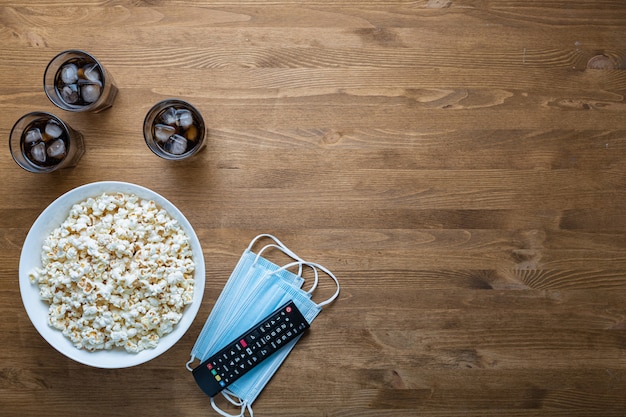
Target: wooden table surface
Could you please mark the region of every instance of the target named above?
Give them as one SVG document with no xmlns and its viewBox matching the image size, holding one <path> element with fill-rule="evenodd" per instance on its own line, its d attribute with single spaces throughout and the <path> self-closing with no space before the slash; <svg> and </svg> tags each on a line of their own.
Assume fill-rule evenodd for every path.
<svg viewBox="0 0 626 417">
<path fill-rule="evenodd" d="M 195 340 L 245 246 L 258 233 L 272 233 L 303 257 L 320 263 L 335 273 L 343 287 L 339 299 L 322 313 L 254 404 L 255 416 L 625 416 L 626 410 L 626 5 L 622 0 L 541 1 L 487 0 L 151 1 L 38 1 L 0 0 L 0 134 L 6 142 L 0 159 L 0 416 L 217 416 L 184 366 Z M 22 245 L 32 223 L 55 198 L 79 185 L 104 180 L 132 182 L 153 189 L 174 203 L 187 217 L 200 237 L 206 266 L 206 286 L 202 306 L 190 329 L 172 349 L 146 364 L 118 370 L 91 368 L 70 360 L 49 346 L 29 321 L 20 296 L 18 266 Z M 42 91 L 42 75 L 48 60 L 68 47 L 91 51 L 112 73 L 120 92 L 112 108 L 99 114 L 68 113 L 53 106 Z M 28 174 L 13 162 L 6 143 L 11 127 L 22 114 L 37 110 L 51 111 L 85 134 L 86 153 L 77 167 L 50 174 Z M 209 130 L 204 152 L 185 162 L 167 162 L 151 154 L 142 137 L 143 116 L 156 101 L 170 97 L 185 99 L 200 108 Z M 332 290 L 325 284 L 313 299 L 322 300 Z"/>
</svg>

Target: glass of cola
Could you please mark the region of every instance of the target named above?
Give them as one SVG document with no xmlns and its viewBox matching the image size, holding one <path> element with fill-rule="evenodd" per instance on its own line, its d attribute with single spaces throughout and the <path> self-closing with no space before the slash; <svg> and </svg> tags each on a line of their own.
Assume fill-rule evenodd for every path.
<svg viewBox="0 0 626 417">
<path fill-rule="evenodd" d="M 204 146 L 205 126 L 202 116 L 196 108 L 186 101 L 175 99 L 166 99 L 155 104 L 146 115 L 143 127 L 144 138 L 148 147 L 159 157 L 169 160 L 182 160 L 198 153 Z"/>
<path fill-rule="evenodd" d="M 75 166 L 85 151 L 82 134 L 72 128 L 53 114 L 44 112 L 31 112 L 21 117 L 12 128 L 9 139 L 9 145 L 11 154 L 16 163 L 25 170 L 36 173 L 45 173 L 54 171 L 58 169 Z"/>
<path fill-rule="evenodd" d="M 98 60 L 89 53 L 79 50 L 67 50 L 58 54 L 49 62 L 44 73 L 44 90 L 49 99 L 58 107 L 64 110 L 75 112 L 90 112 L 97 113 L 112 106 L 118 90 L 110 74 Z"/>
</svg>

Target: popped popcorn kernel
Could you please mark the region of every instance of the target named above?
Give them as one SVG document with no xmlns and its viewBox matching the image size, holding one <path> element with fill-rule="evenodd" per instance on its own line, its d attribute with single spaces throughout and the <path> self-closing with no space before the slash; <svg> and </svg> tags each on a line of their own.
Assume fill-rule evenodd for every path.
<svg viewBox="0 0 626 417">
<path fill-rule="evenodd" d="M 73 205 L 66 220 L 45 239 L 41 255 L 42 266 L 29 273 L 30 283 L 39 286 L 40 297 L 49 303 L 48 325 L 61 331 L 77 348 L 89 351 L 120 348 L 133 353 L 156 347 L 161 337 L 172 332 L 181 318 L 185 308 L 193 299 L 195 265 L 189 238 L 175 219 L 153 201 L 141 199 L 135 195 L 121 193 L 109 194 L 105 193 Z"/>
</svg>

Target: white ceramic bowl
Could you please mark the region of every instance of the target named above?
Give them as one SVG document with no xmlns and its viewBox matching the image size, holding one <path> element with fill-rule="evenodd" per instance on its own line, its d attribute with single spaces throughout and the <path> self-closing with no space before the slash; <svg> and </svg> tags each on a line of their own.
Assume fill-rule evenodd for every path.
<svg viewBox="0 0 626 417">
<path fill-rule="evenodd" d="M 181 212 L 168 200 L 151 190 L 134 184 L 121 182 L 95 182 L 78 187 L 59 197 L 44 210 L 33 224 L 25 240 L 21 254 L 19 268 L 19 280 L 22 299 L 29 318 L 42 337 L 57 350 L 69 358 L 86 365 L 101 368 L 124 368 L 144 363 L 162 354 L 174 345 L 187 331 L 195 317 L 201 304 L 205 285 L 205 268 L 203 254 L 199 241 L 191 225 Z M 129 353 L 121 348 L 91 352 L 76 348 L 61 332 L 48 325 L 48 303 L 40 299 L 38 285 L 29 283 L 29 274 L 35 267 L 41 267 L 42 244 L 47 236 L 66 219 L 72 206 L 90 197 L 95 197 L 104 193 L 116 193 L 134 194 L 143 199 L 153 200 L 156 204 L 167 211 L 171 217 L 177 220 L 190 239 L 195 265 L 195 284 L 193 301 L 185 308 L 182 318 L 172 332 L 162 337 L 156 348 L 144 350 L 138 353 Z"/>
</svg>

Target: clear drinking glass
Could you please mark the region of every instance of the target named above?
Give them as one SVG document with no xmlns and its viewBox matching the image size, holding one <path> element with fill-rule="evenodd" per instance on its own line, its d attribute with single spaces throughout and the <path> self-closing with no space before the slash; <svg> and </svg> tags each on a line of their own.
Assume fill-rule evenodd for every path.
<svg viewBox="0 0 626 417">
<path fill-rule="evenodd" d="M 79 50 L 66 50 L 55 56 L 46 67 L 44 74 L 44 90 L 49 99 L 58 107 L 64 110 L 75 112 L 90 112 L 97 113 L 112 106 L 118 91 L 111 75 L 98 60 L 89 53 Z"/>
<path fill-rule="evenodd" d="M 204 147 L 205 125 L 201 114 L 196 108 L 186 101 L 175 99 L 166 99 L 154 105 L 147 114 L 144 120 L 143 128 L 144 138 L 148 147 L 159 157 L 169 160 L 182 160 L 196 154 Z"/>
<path fill-rule="evenodd" d="M 31 112 L 21 117 L 15 124 L 10 132 L 9 145 L 11 154 L 16 163 L 25 170 L 36 173 L 45 173 L 54 171 L 58 169 L 75 166 L 80 159 L 84 152 L 84 146 L 82 134 L 71 127 L 53 114 L 44 112 Z"/>
</svg>

